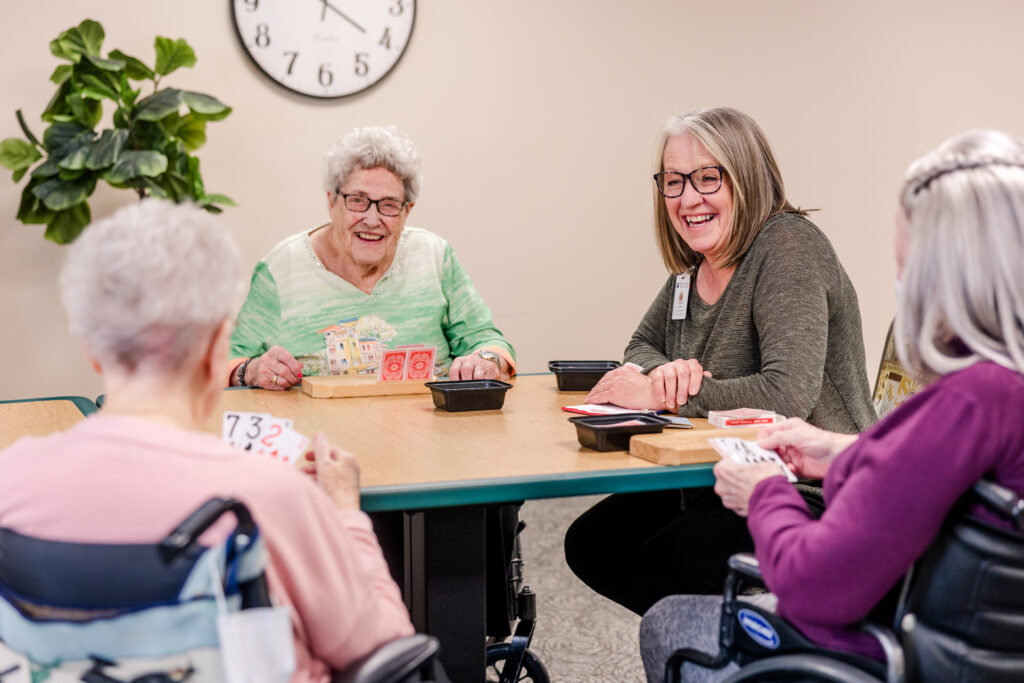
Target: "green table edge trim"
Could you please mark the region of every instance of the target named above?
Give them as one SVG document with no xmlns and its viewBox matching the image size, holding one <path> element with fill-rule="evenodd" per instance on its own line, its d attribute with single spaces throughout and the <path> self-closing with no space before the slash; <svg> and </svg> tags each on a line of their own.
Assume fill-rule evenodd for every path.
<svg viewBox="0 0 1024 683">
<path fill-rule="evenodd" d="M 56 396 L 54 397 L 47 397 L 9 400 L 2 400 L 0 403 L 17 403 L 66 400 L 72 402 L 85 417 L 97 411 L 97 407 L 95 403 L 86 397 L 78 396 Z"/>
<path fill-rule="evenodd" d="M 640 469 L 595 471 L 490 479 L 466 480 L 407 485 L 365 487 L 361 489 L 361 508 L 365 511 L 412 510 L 509 502 L 531 499 L 551 498 L 707 486 L 714 485 L 713 463 L 693 465 L 656 467 Z"/>
</svg>

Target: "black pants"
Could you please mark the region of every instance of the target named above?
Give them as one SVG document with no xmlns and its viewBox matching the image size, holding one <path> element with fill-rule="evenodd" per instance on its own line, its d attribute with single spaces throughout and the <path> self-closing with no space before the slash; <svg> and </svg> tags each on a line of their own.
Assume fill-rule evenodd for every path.
<svg viewBox="0 0 1024 683">
<path fill-rule="evenodd" d="M 581 580 L 598 593 L 641 615 L 659 599 L 668 595 L 721 593 L 727 573 L 727 559 L 736 552 L 753 552 L 753 543 L 744 519 L 722 506 L 720 499 L 710 487 L 612 495 L 598 503 L 573 522 L 565 536 L 565 554 L 568 565 Z"/>
</svg>

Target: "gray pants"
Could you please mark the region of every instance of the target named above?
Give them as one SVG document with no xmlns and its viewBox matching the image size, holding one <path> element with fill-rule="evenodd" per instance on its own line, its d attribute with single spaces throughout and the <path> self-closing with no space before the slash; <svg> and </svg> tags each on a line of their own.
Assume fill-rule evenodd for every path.
<svg viewBox="0 0 1024 683">
<path fill-rule="evenodd" d="M 647 679 L 651 683 L 663 683 L 665 679 L 665 665 L 671 653 L 680 648 L 690 648 L 713 655 L 719 651 L 718 636 L 721 617 L 722 596 L 704 595 L 675 595 L 661 599 L 647 611 L 641 622 L 639 642 Z M 740 668 L 733 662 L 718 670 L 708 669 L 686 662 L 681 676 L 684 681 L 696 683 L 708 683 L 723 680 Z M 770 593 L 740 597 L 742 601 L 750 602 L 764 609 L 775 610 L 776 597 Z"/>
</svg>

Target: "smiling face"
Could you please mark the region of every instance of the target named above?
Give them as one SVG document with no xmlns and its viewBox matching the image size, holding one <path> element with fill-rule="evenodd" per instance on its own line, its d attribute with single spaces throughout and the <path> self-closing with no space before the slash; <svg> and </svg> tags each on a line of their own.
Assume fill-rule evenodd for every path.
<svg viewBox="0 0 1024 683">
<path fill-rule="evenodd" d="M 731 230 L 733 199 L 729 178 L 725 177 L 719 190 L 712 194 L 699 194 L 688 180 L 682 196 L 664 199 L 669 217 L 675 230 L 690 248 L 704 255 L 713 267 L 723 260 Z M 702 167 L 720 165 L 701 143 L 686 132 L 668 138 L 663 151 L 663 170 L 688 174 Z"/>
<path fill-rule="evenodd" d="M 344 266 L 353 266 L 363 273 L 376 271 L 382 273 L 389 267 L 395 255 L 399 239 L 412 204 L 407 204 L 398 216 L 390 217 L 381 215 L 376 204 L 361 213 L 349 210 L 340 194 L 328 193 L 329 210 L 332 222 L 330 243 L 338 258 Z M 371 200 L 390 199 L 405 201 L 404 183 L 387 168 L 364 169 L 357 166 L 350 174 L 339 189 L 341 194 L 352 194 L 365 196 Z"/>
</svg>

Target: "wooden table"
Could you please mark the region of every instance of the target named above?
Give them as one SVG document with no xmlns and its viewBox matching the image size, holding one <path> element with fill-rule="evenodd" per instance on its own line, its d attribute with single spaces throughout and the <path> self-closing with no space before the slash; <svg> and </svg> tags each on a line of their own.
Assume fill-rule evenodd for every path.
<svg viewBox="0 0 1024 683">
<path fill-rule="evenodd" d="M 23 436 L 30 435 L 42 436 L 68 429 L 96 409 L 94 404 L 84 397 L 62 397 L 20 400 L 0 403 L 0 450 L 4 449 Z"/>
<path fill-rule="evenodd" d="M 712 485 L 713 477 L 709 463 L 671 467 L 658 466 L 623 452 L 597 452 L 581 447 L 563 406 L 583 403 L 585 392 L 557 392 L 554 375 L 518 376 L 500 411 L 450 413 L 436 409 L 429 395 L 315 399 L 299 391 L 227 390 L 206 428 L 219 436 L 223 410 L 262 412 L 292 419 L 296 430 L 310 437 L 321 428 L 333 443 L 354 452 L 361 468 L 362 506 L 367 511 L 404 511 L 397 539 L 375 518 L 375 525 L 417 629 L 441 638 L 443 663 L 453 681 L 481 681 L 484 668 L 484 511 L 487 504 L 521 501 L 527 499 Z M 698 429 L 709 430 L 705 421 L 694 420 Z M 718 459 L 708 448 L 708 462 Z M 666 432 L 664 439 L 679 438 Z"/>
</svg>

